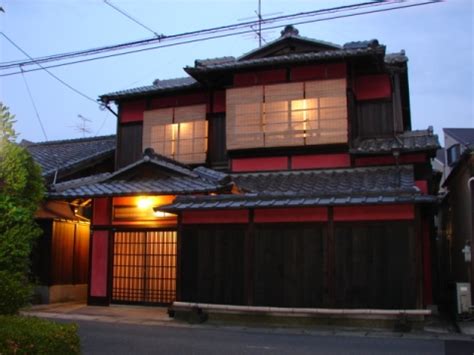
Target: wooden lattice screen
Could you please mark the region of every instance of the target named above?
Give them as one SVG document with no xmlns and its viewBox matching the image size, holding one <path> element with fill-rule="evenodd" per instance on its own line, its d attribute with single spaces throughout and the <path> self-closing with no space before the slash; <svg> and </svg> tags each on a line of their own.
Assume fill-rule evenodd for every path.
<svg viewBox="0 0 474 355">
<path fill-rule="evenodd" d="M 336 79 L 305 82 L 231 89 L 227 90 L 227 148 L 231 149 L 326 144 L 347 142 L 347 116 L 346 83 L 345 79 Z"/>
<path fill-rule="evenodd" d="M 170 304 L 175 300 L 176 292 L 176 231 L 149 231 L 147 232 L 116 232 L 114 236 L 113 277 L 112 301 L 118 303 Z"/>
<path fill-rule="evenodd" d="M 143 148 L 152 147 L 156 152 L 184 163 L 203 163 L 206 161 L 207 143 L 207 132 L 206 109 L 205 105 L 188 106 L 162 109 L 144 111 L 143 141 Z"/>
</svg>

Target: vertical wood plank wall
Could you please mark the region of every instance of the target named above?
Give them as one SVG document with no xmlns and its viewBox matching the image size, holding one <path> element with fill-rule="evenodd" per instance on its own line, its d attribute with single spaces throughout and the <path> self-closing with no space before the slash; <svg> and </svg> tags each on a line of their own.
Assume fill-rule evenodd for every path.
<svg viewBox="0 0 474 355">
<path fill-rule="evenodd" d="M 329 231 L 327 223 L 281 223 L 255 224 L 251 239 L 247 234 L 247 226 L 227 225 L 190 225 L 181 227 L 181 267 L 180 274 L 182 291 L 179 300 L 193 302 L 265 306 L 295 307 L 377 308 L 392 309 L 417 308 L 416 264 L 420 262 L 416 255 L 414 225 L 412 221 L 399 221 L 375 222 L 334 222 L 333 253 L 328 252 Z M 244 264 L 246 250 L 252 251 L 252 262 Z M 253 285 L 248 286 L 249 276 Z M 249 242 L 254 244 L 249 248 Z M 249 264 L 252 270 L 247 270 Z"/>
<path fill-rule="evenodd" d="M 53 225 L 51 255 L 51 276 L 50 285 L 78 284 L 86 284 L 88 281 L 89 248 L 90 228 L 89 224 L 82 224 L 64 221 L 54 221 Z"/>
</svg>

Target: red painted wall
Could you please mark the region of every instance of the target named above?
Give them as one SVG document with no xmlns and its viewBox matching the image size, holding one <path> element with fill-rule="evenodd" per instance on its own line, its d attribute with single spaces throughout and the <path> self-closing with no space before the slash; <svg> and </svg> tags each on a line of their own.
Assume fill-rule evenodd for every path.
<svg viewBox="0 0 474 355">
<path fill-rule="evenodd" d="M 414 205 L 404 204 L 399 204 L 395 205 L 383 205 L 349 206 L 342 206 L 334 207 L 334 221 L 367 221 L 390 220 L 412 220 L 415 216 Z"/>
<path fill-rule="evenodd" d="M 383 155 L 385 156 L 365 157 L 355 158 L 355 166 L 363 166 L 386 165 L 395 165 L 397 160 L 391 155 Z M 427 157 L 426 154 L 421 153 L 417 154 L 411 154 L 401 155 L 399 158 L 399 163 L 404 164 L 423 163 L 427 161 Z"/>
<path fill-rule="evenodd" d="M 328 220 L 328 209 L 325 207 L 315 207 L 313 208 L 295 208 L 261 209 L 256 209 L 254 212 L 254 219 L 255 223 L 264 223 L 287 222 L 324 222 Z"/>
<path fill-rule="evenodd" d="M 204 92 L 198 92 L 186 94 L 176 95 L 168 97 L 160 97 L 152 99 L 150 105 L 151 109 L 154 109 L 171 107 L 188 106 L 193 105 L 204 104 L 208 105 L 209 98 L 208 93 L 203 91 Z"/>
<path fill-rule="evenodd" d="M 345 153 L 339 154 L 330 154 L 310 155 L 292 156 L 291 161 L 291 169 L 306 169 L 329 168 L 350 167 L 351 163 L 349 154 Z"/>
<path fill-rule="evenodd" d="M 357 77 L 355 81 L 355 95 L 357 100 L 370 100 L 377 99 L 390 98 L 392 92 L 390 78 L 387 74 L 378 74 L 376 75 L 370 75 Z"/>
<path fill-rule="evenodd" d="M 288 170 L 288 157 L 281 157 L 270 157 L 248 158 L 240 158 L 231 160 L 231 170 L 234 172 L 242 172 L 261 171 Z"/>
<path fill-rule="evenodd" d="M 226 94 L 225 90 L 220 90 L 222 91 L 217 91 L 213 93 L 213 103 L 212 112 L 214 113 L 225 112 L 226 110 Z"/>
<path fill-rule="evenodd" d="M 91 265 L 90 296 L 97 297 L 103 297 L 107 296 L 107 281 L 108 249 L 108 231 L 93 231 L 92 246 Z"/>
<path fill-rule="evenodd" d="M 234 74 L 234 86 L 248 86 L 266 84 L 279 83 L 286 82 L 286 69 L 273 69 L 271 70 L 266 70 L 250 72 L 238 73 Z"/>
<path fill-rule="evenodd" d="M 345 63 L 334 63 L 330 64 L 321 64 L 307 65 L 295 67 L 291 69 L 291 81 L 318 80 L 328 79 L 345 78 L 347 74 L 346 65 Z"/>
<path fill-rule="evenodd" d="M 212 224 L 235 223 L 248 223 L 249 219 L 249 215 L 248 210 L 202 210 L 200 211 L 183 211 L 182 216 L 181 223 L 186 224 Z"/>
<path fill-rule="evenodd" d="M 415 182 L 415 186 L 417 186 L 423 194 L 428 194 L 428 182 L 425 180 L 416 180 Z"/>
<path fill-rule="evenodd" d="M 122 123 L 135 122 L 139 122 L 143 121 L 143 113 L 145 109 L 146 105 L 146 101 L 144 99 L 140 100 L 120 103 L 120 122 Z"/>
<path fill-rule="evenodd" d="M 106 197 L 102 197 L 104 198 L 94 198 L 93 201 L 93 210 L 92 225 L 106 225 L 110 224 L 110 199 Z"/>
</svg>

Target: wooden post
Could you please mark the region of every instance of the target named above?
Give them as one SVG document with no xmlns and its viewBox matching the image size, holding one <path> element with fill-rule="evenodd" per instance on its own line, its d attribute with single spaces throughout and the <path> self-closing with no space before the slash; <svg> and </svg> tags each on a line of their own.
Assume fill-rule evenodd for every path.
<svg viewBox="0 0 474 355">
<path fill-rule="evenodd" d="M 328 207 L 328 222 L 327 237 L 325 261 L 325 281 L 324 279 L 326 294 L 326 300 L 323 302 L 329 307 L 334 307 L 336 302 L 335 301 L 335 272 L 336 274 L 335 265 L 335 239 L 334 216 L 333 207 Z"/>
<path fill-rule="evenodd" d="M 254 224 L 254 210 L 249 210 L 249 222 L 246 230 L 244 244 L 244 300 L 246 304 L 250 306 L 254 304 L 254 242 L 255 231 Z"/>
</svg>

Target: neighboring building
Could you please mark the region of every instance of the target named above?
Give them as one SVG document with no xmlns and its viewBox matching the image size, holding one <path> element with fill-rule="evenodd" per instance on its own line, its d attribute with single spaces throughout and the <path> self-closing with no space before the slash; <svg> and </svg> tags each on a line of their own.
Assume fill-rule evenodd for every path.
<svg viewBox="0 0 474 355">
<path fill-rule="evenodd" d="M 32 255 L 32 270 L 38 284 L 37 291 L 40 302 L 54 302 L 86 299 L 88 278 L 90 227 L 90 200 L 79 200 L 61 201 L 47 200 L 41 205 L 36 214 L 36 220 L 44 232 L 39 239 Z M 56 183 L 88 176 L 92 173 L 103 173 L 113 170 L 114 165 L 115 141 L 115 135 L 98 137 L 35 143 L 24 141 L 20 142 L 30 153 L 34 159 L 41 167 L 44 180 L 47 187 L 54 186 Z"/>
<path fill-rule="evenodd" d="M 90 277 L 88 304 L 132 303 L 145 304 L 168 304 L 179 301 L 257 306 L 402 309 L 421 309 L 433 304 L 431 254 L 435 193 L 430 162 L 439 146 L 437 137 L 431 130 L 411 131 L 411 124 L 406 57 L 404 53 L 386 54 L 385 47 L 375 40 L 337 45 L 303 37 L 291 26 L 287 26 L 279 39 L 238 58 L 228 57 L 195 61 L 194 66 L 184 68 L 189 76 L 181 79 L 157 80 L 152 85 L 103 95 L 101 99 L 106 105 L 113 100 L 119 107 L 115 172 L 56 184 L 50 194 L 51 199 L 68 201 L 93 199 Z"/>
<path fill-rule="evenodd" d="M 441 293 L 448 304 L 453 295 L 454 289 L 454 283 L 463 282 L 469 282 L 474 290 L 474 263 L 470 260 L 466 261 L 463 251 L 467 245 L 474 246 L 473 236 L 474 232 L 474 128 L 444 128 L 446 153 L 445 175 L 442 181 L 442 201 L 439 208 L 438 235 L 439 268 L 442 280 L 441 284 L 445 286 Z"/>
<path fill-rule="evenodd" d="M 440 184 L 442 188 L 444 182 L 449 175 L 452 169 L 456 164 L 462 154 L 469 146 L 474 144 L 474 128 L 443 128 L 444 136 L 444 147 L 439 149 L 433 162 L 433 166 L 434 170 L 440 172 L 442 175 Z"/>
</svg>

